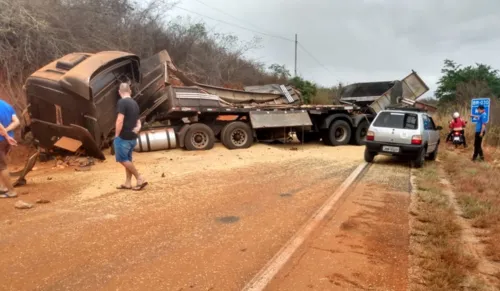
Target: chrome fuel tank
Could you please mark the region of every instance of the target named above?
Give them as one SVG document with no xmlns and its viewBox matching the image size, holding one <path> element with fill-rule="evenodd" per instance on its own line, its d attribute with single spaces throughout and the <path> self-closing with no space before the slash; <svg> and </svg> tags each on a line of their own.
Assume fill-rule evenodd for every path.
<svg viewBox="0 0 500 291">
<path fill-rule="evenodd" d="M 145 152 L 162 150 L 173 149 L 177 147 L 176 137 L 174 129 L 166 127 L 164 128 L 160 128 L 150 129 L 139 133 L 137 140 L 137 146 L 133 149 L 137 152 Z"/>
</svg>

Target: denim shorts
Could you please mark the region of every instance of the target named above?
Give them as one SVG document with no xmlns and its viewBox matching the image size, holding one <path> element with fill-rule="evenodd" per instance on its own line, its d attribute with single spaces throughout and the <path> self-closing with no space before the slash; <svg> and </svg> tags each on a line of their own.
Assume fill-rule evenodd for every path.
<svg viewBox="0 0 500 291">
<path fill-rule="evenodd" d="M 119 138 L 121 137 L 116 137 L 113 142 L 116 160 L 118 162 L 132 162 L 132 154 L 137 142 L 134 138 L 134 140 L 126 140 Z"/>
</svg>

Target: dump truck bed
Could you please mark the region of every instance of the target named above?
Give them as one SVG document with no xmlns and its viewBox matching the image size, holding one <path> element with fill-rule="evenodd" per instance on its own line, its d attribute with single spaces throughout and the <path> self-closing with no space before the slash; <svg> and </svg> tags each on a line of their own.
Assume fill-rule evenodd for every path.
<svg viewBox="0 0 500 291">
<path fill-rule="evenodd" d="M 401 80 L 376 82 L 357 83 L 346 86 L 341 93 L 341 101 L 355 104 L 362 107 L 369 107 L 375 114 L 384 109 L 388 106 L 400 103 L 405 99 L 410 100 L 415 100 L 427 92 L 429 88 L 416 72 L 412 71 L 411 73 Z"/>
</svg>

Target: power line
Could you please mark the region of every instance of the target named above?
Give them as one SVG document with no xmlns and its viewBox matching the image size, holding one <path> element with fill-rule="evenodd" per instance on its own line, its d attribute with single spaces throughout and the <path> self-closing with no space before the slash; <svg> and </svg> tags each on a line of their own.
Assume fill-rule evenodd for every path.
<svg viewBox="0 0 500 291">
<path fill-rule="evenodd" d="M 205 15 L 199 13 L 182 7 L 176 6 L 175 8 L 194 14 L 216 21 L 229 25 L 237 27 L 244 30 L 250 31 L 257 34 L 266 35 L 266 36 L 280 39 L 285 40 L 290 42 L 294 42 L 294 40 L 281 36 L 267 33 L 256 30 L 242 26 L 233 23 L 218 19 Z"/>
<path fill-rule="evenodd" d="M 307 50 L 299 41 L 298 43 L 299 45 L 302 49 L 305 52 L 314 60 L 321 66 L 329 73 L 333 75 L 329 69 L 315 57 L 314 56 L 314 55 Z"/>
<path fill-rule="evenodd" d="M 297 41 L 282 36 L 268 33 L 246 27 L 236 24 L 215 18 L 184 8 L 183 7 L 175 6 L 175 8 L 206 18 L 219 22 L 232 26 L 245 30 L 270 37 L 276 38 L 284 40 L 295 43 Z M 310 52 L 309 52 L 301 42 L 297 42 L 303 51 L 307 54 L 318 64 L 326 71 L 331 75 L 333 75 L 331 71 L 320 61 Z M 216 10 L 235 19 L 243 22 L 243 21 L 217 8 L 211 6 L 199 0 L 194 0 L 206 6 Z M 244 21 L 255 28 L 256 26 L 249 23 Z"/>
<path fill-rule="evenodd" d="M 262 31 L 266 31 L 261 28 L 256 26 L 253 24 L 242 19 L 236 17 L 216 7 L 209 5 L 206 3 L 200 0 L 193 0 L 201 4 L 219 12 L 236 20 L 251 26 L 256 29 Z M 268 33 L 267 31 L 266 33 Z M 284 38 L 286 38 L 285 36 Z"/>
</svg>

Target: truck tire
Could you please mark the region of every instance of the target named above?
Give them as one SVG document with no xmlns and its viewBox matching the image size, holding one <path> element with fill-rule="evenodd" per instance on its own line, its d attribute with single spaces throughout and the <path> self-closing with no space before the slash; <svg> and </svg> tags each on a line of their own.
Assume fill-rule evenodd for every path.
<svg viewBox="0 0 500 291">
<path fill-rule="evenodd" d="M 209 150 L 213 148 L 215 142 L 215 138 L 213 130 L 208 126 L 202 123 L 195 123 L 190 126 L 185 136 L 184 143 L 186 149 L 190 151 L 199 150 Z"/>
<path fill-rule="evenodd" d="M 344 145 L 348 144 L 351 138 L 351 126 L 346 121 L 342 120 L 335 120 L 331 125 L 328 131 L 328 133 L 327 140 L 328 138 L 330 144 L 334 146 Z"/>
<path fill-rule="evenodd" d="M 369 126 L 367 122 L 366 121 L 362 121 L 357 127 L 354 133 L 354 137 L 353 135 L 354 140 L 353 141 L 355 145 L 365 145 L 366 143 L 366 136 Z"/>
<path fill-rule="evenodd" d="M 251 127 L 247 123 L 239 121 L 235 121 L 228 124 L 222 129 L 221 134 L 221 140 L 224 146 L 229 149 L 241 149 L 248 148 L 252 145 L 253 141 L 253 136 Z"/>
</svg>

